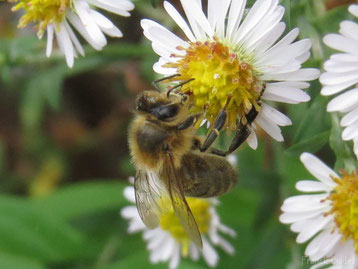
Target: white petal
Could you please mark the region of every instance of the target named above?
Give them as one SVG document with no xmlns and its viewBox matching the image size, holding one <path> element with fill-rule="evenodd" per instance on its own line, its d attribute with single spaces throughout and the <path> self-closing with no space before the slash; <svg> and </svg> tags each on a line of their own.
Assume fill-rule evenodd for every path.
<svg viewBox="0 0 358 269">
<path fill-rule="evenodd" d="M 97 50 L 101 50 L 103 47 L 104 46 L 97 43 L 99 42 L 94 41 L 90 35 L 89 35 L 82 22 L 78 16 L 72 12 L 71 12 L 67 14 L 67 17 L 71 23 L 76 29 L 86 40 L 93 48 Z"/>
<path fill-rule="evenodd" d="M 81 44 L 80 43 L 76 36 L 67 22 L 68 21 L 64 21 L 64 24 L 68 33 L 70 37 L 72 42 L 79 53 L 83 56 L 85 55 L 84 51 Z"/>
<path fill-rule="evenodd" d="M 306 255 L 310 256 L 312 260 L 316 261 L 326 256 L 330 252 L 332 248 L 334 248 L 337 243 L 341 240 L 342 236 L 338 233 L 335 231 L 332 233 L 331 229 L 326 229 L 314 239 L 312 241 L 309 245 L 306 250 Z M 317 243 L 316 243 L 319 248 L 317 249 L 313 249 L 310 253 L 310 255 L 307 251 L 309 247 L 314 241 L 316 239 L 317 239 Z M 323 233 L 322 238 L 318 238 L 322 235 Z"/>
<path fill-rule="evenodd" d="M 207 239 L 203 237 L 203 247 L 202 252 L 205 260 L 207 264 L 211 267 L 215 267 L 219 259 L 219 257 L 217 253 L 207 240 Z"/>
<path fill-rule="evenodd" d="M 273 28 L 271 32 L 267 33 L 266 36 L 257 42 L 255 52 L 255 57 L 256 59 L 260 59 L 265 52 L 276 42 L 283 33 L 286 27 L 285 23 L 284 22 L 280 22 Z"/>
<path fill-rule="evenodd" d="M 327 86 L 322 87 L 321 94 L 326 96 L 329 95 L 335 94 L 357 83 L 358 81 L 358 79 L 353 79 L 355 80 L 352 80 L 344 82 L 337 84 L 333 83 L 335 84 Z M 324 84 L 322 81 L 320 82 L 323 84 Z"/>
<path fill-rule="evenodd" d="M 358 104 L 358 89 L 354 87 L 354 89 L 347 91 L 344 93 L 336 97 L 329 102 L 327 106 L 327 111 L 330 112 L 337 111 L 341 111 L 343 112 L 348 109 Z"/>
<path fill-rule="evenodd" d="M 167 12 L 176 23 L 183 31 L 187 37 L 191 42 L 195 42 L 196 40 L 190 28 L 182 17 L 179 13 L 169 2 L 165 1 L 164 2 L 164 7 Z"/>
<path fill-rule="evenodd" d="M 354 122 L 356 123 L 349 125 L 351 126 L 346 127 L 342 133 L 342 136 L 343 140 L 350 140 L 356 137 L 358 137 L 358 122 Z"/>
<path fill-rule="evenodd" d="M 351 111 L 342 118 L 341 123 L 340 121 L 341 126 L 345 127 L 350 125 L 357 121 L 358 119 L 358 106 L 357 108 Z"/>
<path fill-rule="evenodd" d="M 280 222 L 287 224 L 305 220 L 316 217 L 322 214 L 323 213 L 317 210 L 316 211 L 312 210 L 311 212 L 303 212 L 285 213 L 281 214 L 279 218 Z"/>
<path fill-rule="evenodd" d="M 318 78 L 321 72 L 317 69 L 311 68 L 304 68 L 293 72 L 290 72 L 285 74 L 283 73 L 275 75 L 276 74 L 265 74 L 261 76 L 260 75 L 260 79 L 264 80 L 268 80 L 289 81 L 310 81 Z"/>
<path fill-rule="evenodd" d="M 250 131 L 250 134 L 246 141 L 251 148 L 255 150 L 257 149 L 258 143 L 257 137 L 255 132 L 252 128 Z"/>
<path fill-rule="evenodd" d="M 59 25 L 59 32 L 55 31 L 57 40 L 60 50 L 65 54 L 66 61 L 68 66 L 72 68 L 74 63 L 74 56 L 75 56 L 73 47 L 72 42 L 63 22 Z"/>
<path fill-rule="evenodd" d="M 215 245 L 219 246 L 225 251 L 229 254 L 232 255 L 235 253 L 235 249 L 234 248 L 229 242 L 224 239 L 220 237 L 218 243 Z"/>
<path fill-rule="evenodd" d="M 304 243 L 317 233 L 326 227 L 327 224 L 333 221 L 333 218 L 329 216 L 320 216 L 314 220 L 306 221 L 306 225 L 305 225 L 304 229 L 301 230 L 297 238 L 297 242 L 300 243 Z"/>
<path fill-rule="evenodd" d="M 262 96 L 262 99 L 295 104 L 302 102 L 306 102 L 310 100 L 310 96 L 305 92 L 300 89 L 293 87 L 289 87 L 275 83 L 269 83 L 267 84 L 266 85 L 266 89 Z"/>
<path fill-rule="evenodd" d="M 358 24 L 355 23 L 351 21 L 344 21 L 340 23 L 340 27 L 339 32 L 343 35 L 350 38 L 357 40 L 358 32 Z"/>
<path fill-rule="evenodd" d="M 335 172 L 315 156 L 309 153 L 302 153 L 300 157 L 301 162 L 302 162 L 308 171 L 319 180 L 323 183 L 332 188 L 336 186 L 336 183 L 334 183 L 331 177 L 332 176 L 338 178 L 340 178 Z"/>
<path fill-rule="evenodd" d="M 320 78 L 321 83 L 327 85 L 332 85 L 344 83 L 350 81 L 357 81 L 358 79 L 358 75 L 356 71 L 354 70 L 349 72 L 339 73 L 327 72 L 322 74 Z"/>
<path fill-rule="evenodd" d="M 180 245 L 178 244 L 176 244 L 174 250 L 173 249 L 173 254 L 171 259 L 169 263 L 169 268 L 172 269 L 176 269 L 178 267 L 180 260 Z"/>
<path fill-rule="evenodd" d="M 190 251 L 189 253 L 192 260 L 197 261 L 200 257 L 200 253 L 198 247 L 194 244 L 190 244 Z"/>
<path fill-rule="evenodd" d="M 252 7 L 237 31 L 232 40 L 235 44 L 236 43 L 240 42 L 243 37 L 250 32 L 255 25 L 263 18 L 269 9 L 271 5 L 272 0 L 259 0 L 254 3 L 253 7 Z"/>
<path fill-rule="evenodd" d="M 51 57 L 50 56 L 52 52 L 53 42 L 54 32 L 54 28 L 57 26 L 52 25 L 48 25 L 47 28 L 47 38 L 46 55 L 47 57 Z"/>
<path fill-rule="evenodd" d="M 331 72 L 338 73 L 345 72 L 356 71 L 358 68 L 358 61 L 335 61 L 331 59 L 324 63 L 324 67 L 326 71 Z"/>
<path fill-rule="evenodd" d="M 291 120 L 285 115 L 274 108 L 268 105 L 269 104 L 262 103 L 261 110 L 260 114 L 261 113 L 266 114 L 264 115 L 278 125 L 283 126 L 287 126 L 292 124 Z"/>
<path fill-rule="evenodd" d="M 73 3 L 77 14 L 82 22 L 83 25 L 89 35 L 92 39 L 94 41 L 100 46 L 102 47 L 106 45 L 107 43 L 106 39 L 102 32 L 94 20 L 90 13 L 90 9 L 87 3 L 82 1 L 74 1 Z"/>
<path fill-rule="evenodd" d="M 175 68 L 171 68 L 163 67 L 164 62 L 158 61 L 153 66 L 153 70 L 157 73 L 162 74 L 166 76 L 172 75 L 177 73 L 177 69 Z"/>
<path fill-rule="evenodd" d="M 135 206 L 127 206 L 123 208 L 122 208 L 120 213 L 123 218 L 130 219 L 134 219 L 139 217 L 138 211 L 137 210 Z"/>
<path fill-rule="evenodd" d="M 356 48 L 358 47 L 358 41 L 338 34 L 328 34 L 323 38 L 323 42 L 328 46 L 334 49 L 345 52 L 350 53 L 357 55 L 358 53 Z"/>
<path fill-rule="evenodd" d="M 231 0 L 220 0 L 220 5 L 218 5 L 218 10 L 216 10 L 215 14 L 216 20 L 216 24 L 215 33 L 219 39 L 220 39 L 224 38 L 225 32 L 225 27 L 226 17 Z"/>
<path fill-rule="evenodd" d="M 331 188 L 321 182 L 309 180 L 303 180 L 296 183 L 296 189 L 303 192 L 318 192 L 322 191 L 329 192 L 331 191 Z"/>
<path fill-rule="evenodd" d="M 201 40 L 205 39 L 205 32 L 209 37 L 213 37 L 214 34 L 208 21 L 198 3 L 191 0 L 181 0 L 182 5 L 186 15 L 188 19 L 192 29 L 197 39 Z"/>
<path fill-rule="evenodd" d="M 260 113 L 256 119 L 255 118 L 255 123 L 256 123 L 267 133 L 273 138 L 278 141 L 281 142 L 284 140 L 283 136 L 282 136 L 280 128 L 273 122 L 269 119 L 265 117 L 266 116 Z"/>
<path fill-rule="evenodd" d="M 247 48 L 247 52 L 249 53 L 256 49 L 258 45 L 260 40 L 266 37 L 267 34 L 272 34 L 272 29 L 275 29 L 276 25 L 278 25 L 282 18 L 284 14 L 284 8 L 280 6 L 278 6 L 274 12 L 266 15 L 263 20 L 260 21 L 251 32 L 247 35 L 245 40 L 243 40 L 245 43 L 245 47 Z"/>
<path fill-rule="evenodd" d="M 112 0 L 89 0 L 87 1 L 93 5 L 106 10 L 110 12 L 114 13 L 118 15 L 127 17 L 131 15 L 130 14 L 127 10 L 131 10 L 135 7 L 133 3 L 129 1 L 119 0 L 114 1 Z"/>
<path fill-rule="evenodd" d="M 99 26 L 101 30 L 110 36 L 115 37 L 122 37 L 123 35 L 121 31 L 107 18 L 100 13 L 94 10 L 90 10 L 90 13 L 95 21 L 95 23 Z"/>
<path fill-rule="evenodd" d="M 245 8 L 246 4 L 246 0 L 232 0 L 229 12 L 227 27 L 227 31 L 226 35 L 229 40 L 233 40 L 234 34 L 237 30 L 241 21 Z M 219 3 L 219 1 L 213 0 L 209 0 L 209 3 L 214 2 Z M 215 10 L 216 9 L 212 9 L 211 13 L 214 14 Z"/>
<path fill-rule="evenodd" d="M 133 186 L 127 186 L 127 188 L 126 186 L 124 190 L 123 194 L 124 192 L 124 197 L 129 201 L 133 203 L 135 203 L 135 191 Z"/>
<path fill-rule="evenodd" d="M 358 5 L 350 5 L 348 9 L 349 12 L 355 16 L 358 17 Z"/>
<path fill-rule="evenodd" d="M 167 29 L 156 22 L 151 20 L 146 19 L 142 19 L 141 21 L 141 25 L 144 30 L 144 33 L 146 37 L 154 43 L 156 43 L 162 47 L 165 48 L 175 54 L 184 55 L 185 55 L 185 52 L 177 49 L 178 46 L 181 46 L 185 48 L 189 46 L 187 42 L 184 41 L 175 35 Z"/>
</svg>

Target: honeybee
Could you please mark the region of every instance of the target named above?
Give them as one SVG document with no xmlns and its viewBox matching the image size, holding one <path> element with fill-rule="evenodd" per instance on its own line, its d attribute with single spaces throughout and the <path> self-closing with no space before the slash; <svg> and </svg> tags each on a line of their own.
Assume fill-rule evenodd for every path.
<svg viewBox="0 0 358 269">
<path fill-rule="evenodd" d="M 137 209 L 142 220 L 147 227 L 153 229 L 159 225 L 161 216 L 172 208 L 179 219 L 185 231 L 196 245 L 202 247 L 201 235 L 193 215 L 187 203 L 185 196 L 200 197 L 210 197 L 219 196 L 229 191 L 237 183 L 237 173 L 230 163 L 223 157 L 210 153 L 204 153 L 200 151 L 201 139 L 195 135 L 194 124 L 201 115 L 193 115 L 189 113 L 190 106 L 186 95 L 172 93 L 152 91 L 143 91 L 136 99 L 135 117 L 129 129 L 129 146 L 132 158 L 137 171 L 134 184 Z"/>
</svg>

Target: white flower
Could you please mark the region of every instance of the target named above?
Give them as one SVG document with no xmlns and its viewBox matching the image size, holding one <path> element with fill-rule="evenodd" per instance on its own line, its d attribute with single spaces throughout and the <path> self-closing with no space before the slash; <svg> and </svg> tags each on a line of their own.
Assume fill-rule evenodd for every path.
<svg viewBox="0 0 358 269">
<path fill-rule="evenodd" d="M 129 224 L 128 233 L 143 232 L 143 238 L 147 243 L 147 248 L 150 253 L 150 262 L 155 263 L 169 261 L 169 268 L 176 268 L 180 262 L 181 256 L 185 257 L 189 255 L 190 258 L 196 262 L 200 257 L 201 252 L 207 264 L 211 267 L 215 267 L 218 262 L 219 257 L 213 245 L 218 246 L 230 254 L 234 254 L 234 249 L 231 244 L 226 241 L 219 233 L 220 232 L 234 237 L 236 232 L 221 223 L 215 208 L 218 202 L 216 199 L 209 199 L 187 198 L 187 201 L 200 228 L 206 227 L 207 231 L 204 235 L 202 233 L 203 249 L 201 250 L 187 238 L 189 237 L 179 231 L 183 229 L 179 225 L 179 220 L 175 221 L 169 214 L 167 217 L 162 218 L 160 226 L 152 230 L 148 229 L 143 223 L 138 213 L 136 206 L 130 206 L 124 207 L 121 211 L 121 215 L 125 218 L 129 220 Z M 135 203 L 134 187 L 126 187 L 124 191 L 125 196 L 130 202 Z M 209 216 L 209 219 L 203 218 L 203 216 Z M 166 226 L 171 228 L 162 228 Z"/>
<path fill-rule="evenodd" d="M 294 104 L 307 101 L 311 98 L 302 89 L 310 87 L 308 81 L 315 79 L 319 76 L 319 69 L 301 68 L 301 64 L 309 58 L 310 54 L 311 41 L 307 39 L 295 41 L 300 31 L 296 28 L 279 40 L 285 29 L 285 23 L 280 21 L 284 14 L 284 8 L 278 4 L 279 0 L 258 0 L 247 13 L 245 9 L 246 0 L 208 0 L 208 11 L 206 16 L 203 11 L 201 0 L 181 0 L 188 23 L 169 2 L 164 1 L 164 8 L 185 34 L 186 41 L 177 36 L 156 22 L 146 19 L 141 22 L 146 37 L 151 40 L 153 49 L 160 57 L 158 62 L 153 67 L 156 72 L 167 76 L 180 74 L 167 81 L 186 82 L 179 91 L 188 93 L 194 104 L 193 112 L 205 111 L 205 117 L 212 126 L 220 110 L 226 105 L 228 116 L 227 121 L 227 127 L 232 130 L 237 129 L 236 123 L 238 118 L 241 122 L 246 123 L 246 115 L 253 106 L 260 112 L 250 128 L 253 130 L 260 126 L 277 141 L 284 141 L 279 126 L 291 125 L 291 120 L 286 116 L 266 103 L 262 103 L 261 108 L 258 103 L 258 99 Z M 247 141 L 252 148 L 257 148 L 256 136 L 253 131 Z"/>
<path fill-rule="evenodd" d="M 358 247 L 358 177 L 357 173 L 349 174 L 341 170 L 341 176 L 338 175 L 315 156 L 308 153 L 303 153 L 300 158 L 308 171 L 320 181 L 308 180 L 299 181 L 296 185 L 297 190 L 313 194 L 300 195 L 288 198 L 284 202 L 281 208 L 283 213 L 280 217 L 280 222 L 291 224 L 291 230 L 298 233 L 297 242 L 303 243 L 314 237 L 308 245 L 304 254 L 310 258 L 309 264 L 315 265 L 310 268 L 321 268 L 328 264 L 333 269 L 354 269 L 358 268 L 358 257 L 357 253 Z"/>
<path fill-rule="evenodd" d="M 323 73 L 320 78 L 320 80 L 323 85 L 321 92 L 322 95 L 332 95 L 341 92 L 349 87 L 349 90 L 337 96 L 328 103 L 327 111 L 332 112 L 337 111 L 347 113 L 342 119 L 340 123 L 345 128 L 342 134 L 343 140 L 354 140 L 354 151 L 358 158 L 358 86 L 357 88 L 358 79 L 358 24 L 351 21 L 343 21 L 340 25 L 339 34 L 328 34 L 323 38 L 323 42 L 328 46 L 334 49 L 343 52 L 341 53 L 331 55 L 330 59 L 325 62 L 324 67 L 327 72 Z M 355 16 L 358 17 L 358 5 L 351 5 L 348 10 Z"/>
<path fill-rule="evenodd" d="M 73 26 L 94 49 L 100 50 L 105 46 L 107 42 L 104 34 L 114 37 L 122 37 L 122 33 L 110 20 L 94 9 L 94 6 L 122 16 L 131 16 L 128 11 L 132 10 L 134 6 L 131 0 L 17 0 L 18 4 L 13 8 L 13 12 L 22 9 L 26 12 L 21 18 L 19 23 L 19 27 L 24 27 L 30 22 L 36 23 L 39 39 L 43 36 L 44 31 L 47 30 L 47 44 L 46 55 L 49 57 L 52 51 L 54 35 L 56 36 L 57 42 L 61 51 L 65 56 L 68 67 L 73 67 L 74 60 L 77 56 L 77 53 L 84 55 L 84 51 L 80 43 L 72 29 Z"/>
</svg>

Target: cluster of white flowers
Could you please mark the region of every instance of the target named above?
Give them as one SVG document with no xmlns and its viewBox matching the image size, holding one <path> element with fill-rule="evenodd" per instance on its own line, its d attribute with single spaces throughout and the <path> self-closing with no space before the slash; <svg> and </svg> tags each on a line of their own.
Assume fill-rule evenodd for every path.
<svg viewBox="0 0 358 269">
<path fill-rule="evenodd" d="M 19 27 L 25 27 L 29 22 L 33 22 L 37 24 L 39 38 L 42 38 L 44 32 L 47 31 L 47 45 L 46 54 L 49 58 L 52 52 L 54 36 L 56 36 L 58 47 L 65 56 L 68 67 L 72 67 L 77 54 L 84 56 L 84 51 L 72 28 L 73 26 L 93 48 L 100 51 L 107 43 L 104 33 L 112 37 L 122 37 L 122 33 L 109 19 L 93 8 L 94 7 L 100 8 L 121 16 L 130 16 L 129 11 L 134 8 L 134 4 L 129 0 L 30 0 L 16 0 L 17 4 L 13 9 L 15 11 L 21 9 L 25 9 L 25 13 L 20 20 Z"/>
<path fill-rule="evenodd" d="M 301 67 L 310 56 L 311 40 L 305 39 L 296 41 L 299 31 L 296 27 L 283 36 L 286 26 L 282 20 L 284 9 L 277 0 L 257 0 L 250 9 L 246 9 L 246 0 L 208 0 L 206 15 L 203 9 L 201 0 L 180 0 L 187 20 L 169 2 L 164 1 L 165 10 L 184 33 L 184 38 L 180 37 L 153 20 L 145 19 L 141 21 L 145 36 L 151 41 L 153 49 L 160 57 L 153 67 L 155 72 L 168 76 L 178 74 L 172 81 L 185 82 L 190 77 L 191 95 L 195 97 L 194 108 L 201 110 L 208 106 L 208 122 L 212 122 L 223 106 L 227 106 L 229 124 L 236 124 L 237 120 L 242 120 L 253 107 L 258 111 L 258 115 L 248 126 L 251 132 L 247 140 L 249 146 L 255 149 L 258 144 L 255 131 L 259 126 L 276 141 L 283 141 L 280 126 L 290 125 L 292 120 L 265 101 L 272 101 L 293 104 L 310 101 L 310 97 L 303 89 L 310 87 L 308 82 L 319 77 L 319 69 Z M 353 269 L 358 267 L 358 219 L 358 178 L 357 174 L 342 172 L 340 176 L 311 154 L 302 153 L 301 160 L 310 173 L 320 181 L 298 181 L 297 190 L 314 194 L 295 196 L 285 200 L 282 209 L 281 222 L 291 224 L 291 230 L 298 233 L 297 242 L 302 243 L 314 237 L 307 247 L 305 253 L 310 260 L 317 263 L 311 268 L 321 268 L 331 263 L 331 268 Z M 30 21 L 37 24 L 39 38 L 47 31 L 47 56 L 51 55 L 54 37 L 66 59 L 68 66 L 72 67 L 77 54 L 84 55 L 84 51 L 72 28 L 76 29 L 94 49 L 101 50 L 107 43 L 105 36 L 121 37 L 122 33 L 111 21 L 94 8 L 99 8 L 126 17 L 135 6 L 130 0 L 18 0 L 13 10 L 23 9 L 25 13 L 20 20 L 19 26 L 24 28 Z M 352 21 L 343 21 L 340 25 L 339 34 L 329 34 L 322 40 L 327 46 L 342 53 L 334 54 L 324 64 L 325 71 L 320 77 L 322 95 L 332 95 L 340 93 L 329 102 L 326 111 L 345 113 L 340 123 L 344 129 L 342 136 L 343 140 L 353 140 L 355 153 L 358 157 L 358 24 Z M 183 246 L 171 233 L 160 227 L 149 231 L 143 224 L 135 207 L 130 205 L 122 210 L 122 216 L 130 221 L 129 232 L 142 231 L 153 263 L 169 260 L 169 268 L 177 268 L 183 252 Z M 235 232 L 221 223 L 215 208 L 218 200 L 212 199 L 210 205 L 209 231 L 203 238 L 202 255 L 209 266 L 216 266 L 219 257 L 212 245 L 220 246 L 231 255 L 235 250 L 218 232 L 222 232 L 234 236 Z M 190 242 L 188 255 L 194 260 L 199 259 L 200 249 Z M 124 190 L 128 201 L 135 202 L 133 186 Z M 351 5 L 348 11 L 358 18 L 358 5 Z M 215 68 L 226 64 L 233 68 L 228 71 Z"/>
<path fill-rule="evenodd" d="M 321 92 L 322 95 L 333 95 L 341 92 L 348 88 L 351 89 L 340 94 L 330 101 L 327 107 L 327 111 L 331 112 L 338 111 L 346 114 L 341 121 L 341 125 L 345 128 L 342 134 L 343 140 L 353 140 L 354 144 L 354 152 L 358 157 L 358 86 L 357 88 L 358 79 L 358 24 L 351 21 L 343 21 L 340 25 L 339 34 L 330 34 L 324 37 L 323 40 L 326 45 L 334 49 L 343 52 L 341 53 L 331 55 L 330 59 L 325 62 L 324 67 L 327 72 L 323 73 L 320 78 L 320 80 L 323 85 Z M 352 14 L 356 17 L 358 17 L 358 5 L 351 5 L 348 10 Z"/>
</svg>

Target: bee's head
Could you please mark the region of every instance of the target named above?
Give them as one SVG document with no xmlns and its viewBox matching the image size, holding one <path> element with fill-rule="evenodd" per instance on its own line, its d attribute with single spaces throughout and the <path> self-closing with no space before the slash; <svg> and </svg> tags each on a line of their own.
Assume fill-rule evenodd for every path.
<svg viewBox="0 0 358 269">
<path fill-rule="evenodd" d="M 178 115 L 179 112 L 182 105 L 180 101 L 178 102 L 177 98 L 168 98 L 165 92 L 161 93 L 153 91 L 144 91 L 137 96 L 136 103 L 136 110 L 145 113 L 149 113 L 158 119 L 162 121 L 169 121 L 173 118 Z"/>
</svg>

